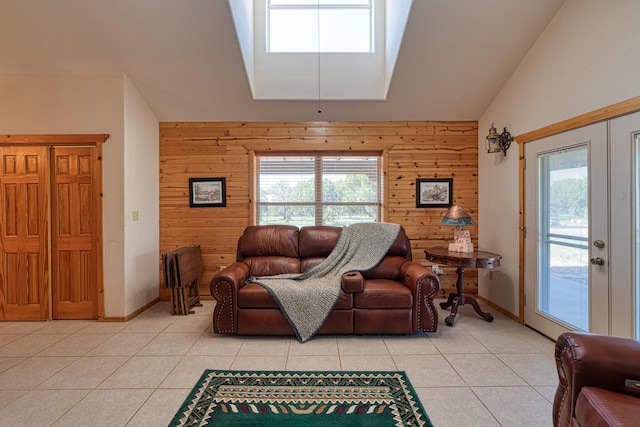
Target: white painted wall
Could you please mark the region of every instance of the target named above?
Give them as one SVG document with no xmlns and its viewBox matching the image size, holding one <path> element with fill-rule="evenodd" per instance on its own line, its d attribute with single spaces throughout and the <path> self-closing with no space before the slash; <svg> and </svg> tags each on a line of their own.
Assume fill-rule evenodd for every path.
<svg viewBox="0 0 640 427">
<path fill-rule="evenodd" d="M 502 266 L 491 274 L 487 270 L 479 272 L 479 295 L 518 316 L 519 278 L 518 254 L 519 232 L 519 195 L 518 146 L 514 143 L 506 156 L 485 153 L 484 139 L 493 121 L 500 133 L 505 125 L 513 135 L 521 134 L 626 100 L 640 95 L 640 32 L 637 27 L 640 16 L 640 2 L 633 0 L 604 1 L 600 0 L 567 0 L 524 59 L 479 120 L 479 249 L 503 254 Z"/>
<path fill-rule="evenodd" d="M 124 226 L 125 237 L 124 258 L 124 275 L 125 287 L 124 291 L 125 313 L 130 314 L 159 296 L 159 205 L 159 122 L 128 77 L 124 78 L 124 133 L 125 137 L 124 156 Z M 139 219 L 134 221 L 133 214 L 136 210 Z"/>
<path fill-rule="evenodd" d="M 406 26 L 413 0 L 394 0 L 385 2 L 385 33 L 386 37 L 385 48 L 385 99 L 390 85 L 393 74 L 402 42 Z"/>
<path fill-rule="evenodd" d="M 245 70 L 252 92 L 254 87 L 254 49 L 255 39 L 253 21 L 254 11 L 253 0 L 229 0 L 229 6 L 232 11 L 232 15 L 236 32 L 241 50 Z"/>
<path fill-rule="evenodd" d="M 0 76 L 0 134 L 41 134 L 106 133 L 110 135 L 103 147 L 103 176 L 104 300 L 106 317 L 123 317 L 140 307 L 134 307 L 125 300 L 132 295 L 124 290 L 138 289 L 131 276 L 125 276 L 125 242 L 132 238 L 139 238 L 133 232 L 125 231 L 125 194 L 129 195 L 129 182 L 125 187 L 125 145 L 135 144 L 138 138 L 144 142 L 145 156 L 136 155 L 137 149 L 128 148 L 126 152 L 134 152 L 133 160 L 127 162 L 127 170 L 135 170 L 137 161 L 147 173 L 134 184 L 131 197 L 141 197 L 142 179 L 148 179 L 150 195 L 141 201 L 140 209 L 153 225 L 145 225 L 145 237 L 151 240 L 157 251 L 159 234 L 156 210 L 158 206 L 157 188 L 158 174 L 157 122 L 149 117 L 149 109 L 145 108 L 128 79 L 122 74 L 34 74 L 9 75 L 4 74 Z M 149 251 L 140 243 L 132 243 L 129 251 L 136 256 Z M 146 262 L 157 275 L 158 261 L 156 256 L 153 263 Z M 155 191 L 156 199 L 152 202 L 148 200 Z M 141 121 L 140 125 L 130 124 L 137 120 Z M 145 277 L 144 282 L 150 281 L 150 277 Z M 153 202 L 154 209 L 147 207 Z M 125 122 L 129 124 L 125 133 Z M 153 138 L 153 145 L 148 141 Z"/>
</svg>

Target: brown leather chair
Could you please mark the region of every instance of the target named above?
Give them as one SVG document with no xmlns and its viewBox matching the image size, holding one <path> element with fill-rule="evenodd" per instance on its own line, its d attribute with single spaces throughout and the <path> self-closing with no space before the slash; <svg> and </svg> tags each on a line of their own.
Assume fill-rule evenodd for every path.
<svg viewBox="0 0 640 427">
<path fill-rule="evenodd" d="M 574 332 L 561 334 L 556 343 L 555 356 L 559 379 L 559 383 L 553 405 L 553 422 L 555 427 L 582 426 L 640 426 L 640 342 L 632 339 Z"/>
</svg>

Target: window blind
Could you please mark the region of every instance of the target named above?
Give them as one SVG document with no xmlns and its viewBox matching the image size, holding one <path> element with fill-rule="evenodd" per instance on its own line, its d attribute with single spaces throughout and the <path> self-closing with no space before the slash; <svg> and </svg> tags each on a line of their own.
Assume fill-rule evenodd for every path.
<svg viewBox="0 0 640 427">
<path fill-rule="evenodd" d="M 335 225 L 342 226 L 357 222 L 380 221 L 381 190 L 380 158 L 376 156 L 321 156 L 263 156 L 257 155 L 257 187 L 256 203 L 258 224 L 284 223 L 301 226 L 308 225 Z"/>
</svg>

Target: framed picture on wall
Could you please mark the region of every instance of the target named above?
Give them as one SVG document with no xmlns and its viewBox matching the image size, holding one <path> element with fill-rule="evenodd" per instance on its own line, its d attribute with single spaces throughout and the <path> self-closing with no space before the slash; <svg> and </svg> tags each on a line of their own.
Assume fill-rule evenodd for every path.
<svg viewBox="0 0 640 427">
<path fill-rule="evenodd" d="M 226 207 L 226 185 L 225 178 L 189 178 L 189 187 L 190 207 Z"/>
<path fill-rule="evenodd" d="M 433 207 L 450 207 L 452 204 L 453 179 L 449 178 L 430 178 L 424 179 L 418 178 L 416 181 L 416 207 L 420 208 Z"/>
</svg>

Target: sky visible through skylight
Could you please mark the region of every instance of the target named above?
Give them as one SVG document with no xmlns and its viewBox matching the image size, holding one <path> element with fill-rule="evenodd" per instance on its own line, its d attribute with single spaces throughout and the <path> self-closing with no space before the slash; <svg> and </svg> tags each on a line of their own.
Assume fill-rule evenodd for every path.
<svg viewBox="0 0 640 427">
<path fill-rule="evenodd" d="M 364 53 L 373 52 L 373 11 L 372 0 L 267 0 L 267 25 L 268 51 L 274 53 L 294 52 L 299 53 L 324 52 L 324 53 L 335 52 Z"/>
</svg>

